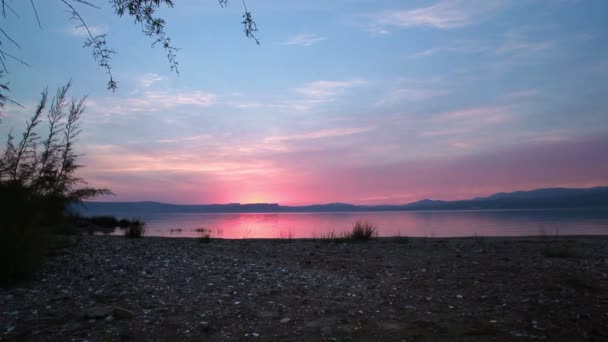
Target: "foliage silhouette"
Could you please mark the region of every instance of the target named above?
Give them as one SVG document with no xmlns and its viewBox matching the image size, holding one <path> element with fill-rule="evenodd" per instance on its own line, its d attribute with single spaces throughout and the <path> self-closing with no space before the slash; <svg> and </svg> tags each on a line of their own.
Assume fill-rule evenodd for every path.
<svg viewBox="0 0 608 342">
<path fill-rule="evenodd" d="M 175 0 L 107 0 L 116 15 L 120 17 L 127 16 L 133 19 L 134 24 L 141 26 L 142 33 L 152 39 L 152 46 L 161 46 L 164 50 L 171 70 L 179 74 L 179 64 L 177 60 L 177 54 L 178 48 L 173 45 L 171 39 L 166 31 L 166 21 L 156 13 L 162 7 L 173 8 Z M 64 6 L 69 14 L 69 20 L 74 23 L 75 27 L 84 31 L 86 36 L 83 47 L 90 48 L 95 61 L 105 72 L 108 78 L 107 89 L 114 91 L 118 88 L 118 82 L 113 78 L 111 60 L 116 51 L 108 47 L 105 33 L 95 33 L 88 25 L 86 19 L 81 14 L 80 10 L 82 6 L 100 8 L 95 0 L 56 0 L 59 4 Z M 12 60 L 27 66 L 26 62 L 9 51 L 6 45 L 19 49 L 21 45 L 0 25 L 0 71 L 8 74 L 7 61 Z M 242 24 L 246 38 L 253 39 L 259 46 L 260 42 L 256 35 L 258 29 L 251 12 L 247 8 L 245 1 L 241 0 L 244 11 Z M 2 18 L 6 18 L 7 14 L 18 17 L 18 11 L 11 6 L 13 0 L 0 0 Z M 6 102 L 11 100 L 7 97 L 8 83 L 0 83 L 0 115 Z M 34 0 L 30 0 L 29 4 L 36 17 L 38 26 L 42 28 L 38 11 Z M 226 7 L 229 0 L 218 0 L 221 7 Z"/>
<path fill-rule="evenodd" d="M 0 273 L 0 285 L 5 285 L 31 276 L 41 262 L 45 250 L 53 235 L 67 232 L 70 225 L 68 212 L 71 205 L 102 194 L 112 194 L 108 189 L 99 189 L 86 186 L 86 182 L 75 174 L 82 166 L 77 161 L 79 156 L 75 151 L 74 146 L 81 131 L 80 120 L 85 108 L 84 99 L 73 99 L 68 101 L 67 96 L 71 83 L 59 88 L 49 105 L 48 91 L 44 90 L 32 116 L 28 121 L 19 140 L 10 132 L 5 147 L 0 153 L 0 205 L 3 213 L 0 219 L 0 265 L 4 271 Z M 40 126 L 44 123 L 48 132 L 42 136 L 38 133 Z M 46 111 L 46 123 L 42 122 Z"/>
</svg>

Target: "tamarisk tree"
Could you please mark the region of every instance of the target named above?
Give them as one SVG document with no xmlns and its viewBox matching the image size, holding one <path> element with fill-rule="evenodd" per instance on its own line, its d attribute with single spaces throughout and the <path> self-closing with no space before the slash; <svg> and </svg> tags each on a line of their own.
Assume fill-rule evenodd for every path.
<svg viewBox="0 0 608 342">
<path fill-rule="evenodd" d="M 72 84 L 69 83 L 59 88 L 49 105 L 48 91 L 44 90 L 32 116 L 26 123 L 25 129 L 18 139 L 10 132 L 0 158 L 0 187 L 4 204 L 12 206 L 9 202 L 14 201 L 10 196 L 18 194 L 26 207 L 33 206 L 29 212 L 38 211 L 43 215 L 50 214 L 57 216 L 62 216 L 67 205 L 104 194 L 111 194 L 110 190 L 87 187 L 85 181 L 77 176 L 76 171 L 83 166 L 78 163 L 78 155 L 74 148 L 81 131 L 80 121 L 85 108 L 85 98 L 67 100 L 67 94 Z M 39 131 L 41 127 L 46 127 L 46 133 L 41 135 Z M 44 204 L 45 210 L 38 210 L 38 204 Z M 47 211 L 51 207 L 53 212 Z"/>
<path fill-rule="evenodd" d="M 114 14 L 121 17 L 126 16 L 132 18 L 135 24 L 141 27 L 142 33 L 152 40 L 152 46 L 160 46 L 165 52 L 171 70 L 179 74 L 179 64 L 177 58 L 178 48 L 173 45 L 171 38 L 166 31 L 166 20 L 156 14 L 161 7 L 173 8 L 177 0 L 52 0 L 66 9 L 70 21 L 78 28 L 85 32 L 85 38 L 84 47 L 89 48 L 96 63 L 105 71 L 107 78 L 107 89 L 114 91 L 118 88 L 118 83 L 113 76 L 111 60 L 116 51 L 109 47 L 106 33 L 98 34 L 91 30 L 80 10 L 84 6 L 96 8 L 100 8 L 100 3 L 107 1 L 113 10 Z M 4 29 L 4 26 L 0 20 L 0 72 L 7 74 L 8 70 L 7 64 L 9 60 L 15 61 L 21 64 L 27 65 L 26 61 L 20 58 L 7 47 L 19 48 L 21 44 L 12 38 L 9 31 Z M 19 9 L 27 3 L 35 15 L 38 26 L 42 28 L 39 12 L 36 5 L 36 0 L 0 0 L 0 8 L 1 20 L 9 15 L 19 16 Z M 241 0 L 243 8 L 242 23 L 245 36 L 253 40 L 259 45 L 260 41 L 257 36 L 258 29 L 251 12 L 247 8 L 245 0 Z M 0 116 L 6 102 L 13 102 L 7 97 L 8 87 L 8 82 L 0 83 Z M 220 6 L 225 8 L 228 4 L 228 0 L 218 0 Z"/>
</svg>

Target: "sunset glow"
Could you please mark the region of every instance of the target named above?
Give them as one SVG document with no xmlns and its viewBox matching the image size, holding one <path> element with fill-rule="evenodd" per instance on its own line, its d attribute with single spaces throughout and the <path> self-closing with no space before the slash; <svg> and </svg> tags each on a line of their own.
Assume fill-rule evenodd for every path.
<svg viewBox="0 0 608 342">
<path fill-rule="evenodd" d="M 162 50 L 152 49 L 136 27 L 110 14 L 112 9 L 84 9 L 92 27 L 108 34 L 108 42 L 117 52 L 113 68 L 120 85 L 116 93 L 106 91 L 102 73 L 82 47 L 82 32 L 69 27 L 60 7 L 40 1 L 40 12 L 45 13 L 42 32 L 30 17 L 6 19 L 19 37 L 32 37 L 19 53 L 32 67 L 12 66 L 12 97 L 24 107 L 11 106 L 0 130 L 19 129 L 33 110 L 37 96 L 47 86 L 52 89 L 72 78 L 75 96 L 89 95 L 79 151 L 84 154 L 81 175 L 92 186 L 109 188 L 117 195 L 98 198 L 105 201 L 157 201 L 183 204 L 268 202 L 289 205 L 336 202 L 362 204 L 405 203 L 425 198 L 452 200 L 488 195 L 496 192 L 551 187 L 587 187 L 608 184 L 608 35 L 605 19 L 608 3 L 604 1 L 361 1 L 345 10 L 340 2 L 311 1 L 301 2 L 263 1 L 249 4 L 257 16 L 262 44 L 258 47 L 240 36 L 240 7 L 220 8 L 215 1 L 189 1 L 180 1 L 165 16 L 178 51 L 181 76 L 169 72 Z"/>
</svg>

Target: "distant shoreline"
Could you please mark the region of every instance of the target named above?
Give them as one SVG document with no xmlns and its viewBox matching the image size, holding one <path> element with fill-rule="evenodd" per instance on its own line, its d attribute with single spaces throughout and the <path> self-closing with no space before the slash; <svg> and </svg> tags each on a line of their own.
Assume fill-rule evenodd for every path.
<svg viewBox="0 0 608 342">
<path fill-rule="evenodd" d="M 195 205 L 180 205 L 155 202 L 86 202 L 82 205 L 72 207 L 78 212 L 159 212 L 168 213 L 172 212 L 187 213 L 294 213 L 307 212 L 311 213 L 332 212 L 379 212 L 402 211 L 455 211 L 508 210 L 552 210 L 575 209 L 603 210 L 608 209 L 608 186 L 582 189 L 552 188 L 508 193 L 498 193 L 487 197 L 483 197 L 466 200 L 448 201 L 426 199 L 406 204 L 370 205 L 356 205 L 345 203 L 339 203 L 317 204 L 301 206 L 283 206 L 277 203 L 262 203 L 242 204 L 238 203 Z"/>
<path fill-rule="evenodd" d="M 376 213 L 399 212 L 411 212 L 413 213 L 420 212 L 501 212 L 546 211 L 608 211 L 608 207 L 584 207 L 562 208 L 559 207 L 555 208 L 519 208 L 497 209 L 414 209 L 376 210 L 327 211 L 220 211 L 216 212 L 194 211 L 187 212 L 177 211 L 167 211 L 163 212 L 155 211 L 144 212 L 146 213 L 151 214 L 159 213 L 157 214 L 327 214 L 350 213 Z M 116 210 L 116 212 L 124 212 L 126 213 L 134 211 L 132 210 Z"/>
</svg>

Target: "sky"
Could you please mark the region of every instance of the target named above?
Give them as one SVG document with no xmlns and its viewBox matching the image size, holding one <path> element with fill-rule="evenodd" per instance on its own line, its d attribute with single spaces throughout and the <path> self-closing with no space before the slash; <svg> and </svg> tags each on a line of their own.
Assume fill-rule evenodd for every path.
<svg viewBox="0 0 608 342">
<path fill-rule="evenodd" d="M 77 7 L 95 33 L 107 33 L 108 46 L 117 51 L 112 60 L 114 77 L 119 83 L 116 92 L 106 90 L 106 77 L 83 45 L 83 30 L 74 26 L 60 1 L 36 1 L 42 28 L 38 26 L 29 2 L 12 2 L 20 18 L 7 14 L 2 26 L 21 46 L 4 46 L 31 65 L 25 66 L 13 61 L 8 63 L 11 97 L 24 107 L 10 106 L 0 126 L 0 137 L 23 126 L 44 88 L 54 89 L 72 79 L 72 96 L 87 96 L 87 108 L 77 149 L 82 154 L 80 175 L 93 186 L 110 188 L 116 195 L 98 199 L 114 201 L 157 201 L 183 204 L 272 202 L 290 205 L 337 202 L 361 204 L 406 203 L 426 198 L 450 200 L 489 195 L 498 192 L 550 187 L 588 187 L 608 184 L 608 2 L 601 0 L 434 0 L 384 1 L 370 0 L 300 1 L 250 0 L 246 2 L 258 25 L 260 46 L 244 37 L 241 24 L 242 4 L 233 0 L 226 9 L 213 0 L 178 0 L 174 8 L 160 10 L 177 51 L 180 75 L 171 72 L 163 50 L 154 47 L 130 18 L 116 17 L 107 1 L 90 0 L 101 8 Z"/>
</svg>

